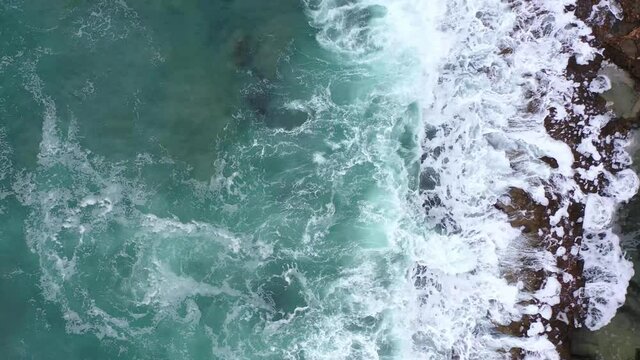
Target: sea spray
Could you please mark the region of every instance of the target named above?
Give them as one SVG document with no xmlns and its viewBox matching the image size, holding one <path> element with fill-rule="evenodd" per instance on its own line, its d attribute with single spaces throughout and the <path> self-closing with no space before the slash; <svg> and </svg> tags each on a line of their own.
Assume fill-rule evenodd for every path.
<svg viewBox="0 0 640 360">
<path fill-rule="evenodd" d="M 544 128 L 551 116 L 565 123 L 576 90 L 565 70 L 573 55 L 582 64 L 599 56 L 588 42 L 590 30 L 572 15 L 569 2 L 433 1 L 306 1 L 301 4 L 282 0 L 262 4 L 240 1 L 193 5 L 186 2 L 139 4 L 121 2 L 60 11 L 66 16 L 58 28 L 26 25 L 20 31 L 48 45 L 34 47 L 17 40 L 20 52 L 0 65 L 19 86 L 16 116 L 11 107 L 1 107 L 3 132 L 34 123 L 34 163 L 14 156 L 23 145 L 20 138 L 0 137 L 11 198 L 14 213 L 35 266 L 28 276 L 16 270 L 6 276 L 38 284 L 22 326 L 11 339 L 10 354 L 21 354 L 25 345 L 36 356 L 74 357 L 64 351 L 91 351 L 97 358 L 288 359 L 498 359 L 513 355 L 554 360 L 559 345 L 548 322 L 574 316 L 560 311 L 568 284 L 579 284 L 558 266 L 583 254 L 587 269 L 612 259 L 622 271 L 585 285 L 587 300 L 605 294 L 610 301 L 592 308 L 589 326 L 601 326 L 618 305 L 629 269 L 608 226 L 616 205 L 634 192 L 638 178 L 626 171 L 616 173 L 596 167 L 584 175 L 604 174 L 612 180 L 599 197 L 585 194 L 575 179 L 577 153 L 605 159 L 596 143 L 568 144 Z M 531 246 L 531 223 L 514 224 L 514 216 L 497 205 L 517 206 L 523 198 L 546 219 L 545 240 L 572 241 L 570 211 L 586 202 L 587 229 L 598 223 L 603 228 L 580 248 L 559 246 L 547 249 Z M 516 276 L 518 270 L 545 272 L 532 288 Z M 97 69 L 61 67 L 60 53 Z M 612 117 L 606 115 L 589 118 L 593 137 Z M 67 84 L 46 70 L 53 68 L 77 81 Z M 624 163 L 623 139 L 615 139 L 620 163 Z M 96 131 L 103 122 L 122 132 Z M 593 242 L 608 245 L 590 257 Z M 213 110 L 237 106 L 231 115 Z"/>
<path fill-rule="evenodd" d="M 400 85 L 408 88 L 406 102 L 417 102 L 424 128 L 421 193 L 426 209 L 428 226 L 437 231 L 413 249 L 427 248 L 413 258 L 419 265 L 413 270 L 416 287 L 425 291 L 414 311 L 414 348 L 429 353 L 440 346 L 440 355 L 474 358 L 480 355 L 472 353 L 483 348 L 477 325 L 484 323 L 486 335 L 490 324 L 520 323 L 518 312 L 526 315 L 530 308 L 516 309 L 534 299 L 534 319 L 523 334 L 532 339 L 517 344 L 507 339 L 502 345 L 506 351 L 512 346 L 523 349 L 532 357 L 556 358 L 554 347 L 562 343 L 559 337 L 547 339 L 553 329 L 544 323 L 553 318 L 568 321 L 560 299 L 567 291 L 575 306 L 582 300 L 575 291 L 581 282 L 558 269 L 555 257 L 585 261 L 587 312 L 586 325 L 593 329 L 607 323 L 615 310 L 622 302 L 630 274 L 629 263 L 621 256 L 617 239 L 606 227 L 610 225 L 610 217 L 597 237 L 608 244 L 604 248 L 592 243 L 594 220 L 587 218 L 581 257 L 579 251 L 581 235 L 570 217 L 570 203 L 583 204 L 586 198 L 573 178 L 582 171 L 602 173 L 608 178 L 607 202 L 586 201 L 586 216 L 596 211 L 613 212 L 619 202 L 627 201 L 637 190 L 638 178 L 628 169 L 614 176 L 601 167 L 582 170 L 562 138 L 548 136 L 545 122 L 550 116 L 565 122 L 575 121 L 563 114 L 583 111 L 582 125 L 599 121 L 603 127 L 613 117 L 607 113 L 590 115 L 567 101 L 579 92 L 575 80 L 567 79 L 565 70 L 571 57 L 581 64 L 594 60 L 599 52 L 589 44 L 590 29 L 573 15 L 570 2 L 516 2 L 485 1 L 445 4 L 366 1 L 341 4 L 326 1 L 312 14 L 322 27 L 320 42 L 338 53 L 380 69 L 379 63 L 410 63 L 421 70 L 403 70 L 410 80 Z M 506 219 L 492 207 L 504 193 L 513 188 L 525 189 L 529 197 L 543 209 L 552 201 L 560 204 L 553 213 L 547 213 L 550 228 L 537 234 L 553 245 L 548 249 L 527 245 L 526 237 L 505 227 Z M 519 262 L 528 260 L 510 249 L 530 252 L 531 274 L 542 269 L 548 278 L 516 295 L 507 285 L 499 282 L 500 270 L 520 267 Z M 448 299 L 459 299 L 457 282 L 462 277 L 466 283 L 494 278 L 499 284 L 483 287 L 483 293 L 463 292 L 482 309 L 497 309 L 481 316 L 465 315 L 467 309 L 456 308 L 455 302 L 442 303 L 434 293 Z M 590 143 L 598 141 L 599 131 L 583 131 L 584 141 L 576 148 L 599 161 L 599 150 Z M 385 17 L 345 29 L 345 20 L 354 14 L 368 14 L 385 8 Z M 571 318 L 578 327 L 582 321 L 579 308 L 573 307 Z M 601 277 L 602 264 L 620 264 Z M 558 245 L 564 242 L 575 245 L 568 249 Z M 574 284 L 564 291 L 561 282 Z M 544 159 L 555 159 L 551 169 Z M 445 284 L 456 284 L 447 294 Z M 626 144 L 618 142 L 615 149 L 623 149 Z"/>
</svg>

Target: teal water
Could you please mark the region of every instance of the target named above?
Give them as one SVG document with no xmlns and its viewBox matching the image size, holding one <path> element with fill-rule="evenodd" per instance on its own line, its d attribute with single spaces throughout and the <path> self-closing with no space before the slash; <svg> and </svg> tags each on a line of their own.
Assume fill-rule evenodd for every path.
<svg viewBox="0 0 640 360">
<path fill-rule="evenodd" d="M 294 0 L 256 1 L 243 0 L 11 1 L 0 2 L 0 171 L 0 348 L 5 359 L 291 359 L 392 357 L 403 341 L 390 321 L 398 285 L 411 264 L 401 246 L 418 224 L 396 225 L 407 220 L 404 208 L 413 202 L 406 192 L 417 189 L 419 154 L 416 112 L 411 104 L 392 100 L 382 91 L 393 78 L 392 74 L 372 77 L 366 65 L 351 63 L 319 46 L 304 3 Z M 367 21 L 374 13 L 353 14 L 357 21 Z"/>
<path fill-rule="evenodd" d="M 495 206 L 513 186 L 520 188 L 545 207 L 547 183 L 585 202 L 574 180 L 572 152 L 545 132 L 546 109 L 567 107 L 575 85 L 563 76 L 570 56 L 590 60 L 598 52 L 582 41 L 591 30 L 574 18 L 564 3 L 490 0 L 417 1 L 413 0 L 0 0 L 0 359 L 502 359 L 514 348 L 534 359 L 556 359 L 558 355 L 544 324 L 552 316 L 560 316 L 561 271 L 555 260 L 567 252 L 538 249 Z M 606 219 L 637 190 L 637 176 L 628 168 L 614 177 L 605 170 L 613 199 L 592 198 L 586 225 L 602 232 L 603 251 L 580 250 L 587 257 L 589 324 L 601 327 L 614 315 L 632 272 Z M 504 276 L 523 267 L 535 272 L 546 268 L 550 275 L 541 289 L 528 289 Z M 495 328 L 518 320 L 525 313 L 535 319 L 521 338 L 507 337 Z M 557 159 L 557 170 L 540 159 L 546 156 Z M 553 217 L 556 222 L 569 215 L 559 210 Z M 563 228 L 548 229 L 562 237 Z"/>
</svg>

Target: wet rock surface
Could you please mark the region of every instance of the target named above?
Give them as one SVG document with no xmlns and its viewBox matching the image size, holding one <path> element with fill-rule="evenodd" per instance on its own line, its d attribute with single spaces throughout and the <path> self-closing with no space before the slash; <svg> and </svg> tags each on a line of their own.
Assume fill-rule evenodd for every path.
<svg viewBox="0 0 640 360">
<path fill-rule="evenodd" d="M 573 60 L 567 68 L 567 76 L 572 77 L 578 83 L 592 83 L 601 73 L 611 80 L 612 89 L 601 95 L 581 88 L 572 102 L 587 106 L 587 119 L 610 108 L 620 117 L 604 126 L 599 136 L 599 142 L 594 144 L 603 157 L 600 162 L 607 170 L 614 174 L 624 168 L 625 164 L 616 163 L 616 149 L 613 145 L 615 141 L 631 136 L 631 131 L 639 126 L 637 86 L 632 79 L 607 64 L 608 61 L 629 72 L 632 77 L 640 78 L 640 2 L 624 0 L 620 2 L 620 8 L 604 9 L 599 7 L 600 1 L 580 0 L 574 10 L 577 16 L 593 27 L 592 45 L 604 49 L 603 56 L 586 65 L 579 65 Z M 640 359 L 640 332 L 638 327 L 640 310 L 637 300 L 640 296 L 639 276 L 635 273 L 628 290 L 627 301 L 610 324 L 600 331 L 592 332 L 584 328 L 568 328 L 566 343 L 558 346 L 562 359 L 618 359 L 623 360 Z M 579 143 L 581 130 L 585 125 L 578 125 L 580 120 L 572 115 L 572 120 L 561 126 L 555 125 L 551 122 L 546 123 L 547 131 L 555 138 L 563 141 L 572 147 L 576 161 L 576 168 L 586 165 L 598 165 L 592 158 L 588 158 L 576 151 L 575 145 Z M 621 215 L 622 228 L 618 232 L 637 235 L 640 228 L 634 219 L 640 218 L 640 201 L 637 197 L 624 208 Z M 606 179 L 600 178 L 595 181 L 586 181 L 578 175 L 576 180 L 584 193 L 601 193 L 606 184 Z M 638 269 L 638 241 L 626 239 L 626 247 L 634 258 L 634 267 Z M 580 264 L 569 271 L 580 276 Z M 637 216 L 631 215 L 636 208 Z"/>
<path fill-rule="evenodd" d="M 604 49 L 604 57 L 622 69 L 627 71 L 630 76 L 614 71 L 602 70 L 612 83 L 612 89 L 603 95 L 606 100 L 615 103 L 614 109 L 621 118 L 611 123 L 606 132 L 613 135 L 628 136 L 631 130 L 639 128 L 640 123 L 637 79 L 640 79 L 640 2 L 636 0 L 620 0 L 618 9 L 614 8 L 614 12 L 603 11 L 595 15 L 593 11 L 600 1 L 579 1 L 576 14 L 589 23 L 592 27 L 596 43 Z M 640 199 L 637 195 L 631 202 L 623 207 L 619 215 L 619 233 L 623 234 L 623 246 L 627 252 L 627 257 L 633 261 L 636 272 L 629 285 L 626 302 L 620 309 L 609 325 L 600 330 L 594 332 L 583 329 L 577 330 L 572 337 L 571 358 L 575 359 L 612 360 L 629 360 L 640 359 L 640 278 L 638 269 L 640 264 L 640 223 Z M 634 159 L 636 173 L 640 170 L 637 166 L 640 156 L 637 150 Z"/>
<path fill-rule="evenodd" d="M 574 58 L 570 59 L 566 72 L 567 77 L 575 82 L 577 88 L 565 109 L 549 109 L 549 115 L 545 121 L 545 129 L 551 137 L 568 145 L 573 153 L 575 174 L 573 179 L 578 186 L 581 196 L 556 190 L 564 180 L 558 173 L 544 187 L 548 205 L 539 205 L 524 189 L 512 188 L 495 206 L 508 215 L 512 226 L 521 229 L 531 249 L 544 248 L 552 254 L 562 254 L 556 258 L 556 270 L 537 267 L 535 259 L 528 259 L 525 252 L 519 261 L 524 267 L 507 270 L 507 278 L 512 282 L 522 282 L 524 290 L 533 293 L 544 288 L 546 283 L 555 279 L 560 285 L 559 303 L 552 305 L 552 317 L 546 319 L 541 312 L 524 316 L 521 320 L 499 329 L 504 333 L 525 337 L 532 324 L 538 322 L 544 326 L 546 336 L 556 347 L 561 359 L 640 359 L 640 353 L 631 345 L 620 351 L 620 343 L 631 344 L 640 340 L 640 332 L 637 325 L 639 310 L 631 308 L 639 301 L 629 300 L 619 311 L 620 315 L 613 320 L 614 326 L 604 330 L 618 332 L 607 336 L 618 338 L 617 342 L 607 342 L 606 346 L 616 350 L 605 354 L 592 346 L 595 341 L 583 327 L 588 307 L 584 291 L 584 264 L 577 250 L 581 248 L 583 238 L 601 236 L 583 229 L 582 220 L 585 215 L 584 195 L 592 194 L 607 197 L 608 178 L 627 168 L 628 164 L 621 162 L 619 143 L 627 139 L 640 123 L 638 116 L 638 94 L 629 94 L 635 87 L 634 81 L 622 77 L 612 80 L 617 88 L 604 94 L 593 89 L 601 82 L 614 78 L 612 71 L 604 72 L 610 62 L 626 70 L 635 77 L 640 79 L 640 0 L 622 1 L 620 9 L 603 7 L 600 0 L 578 0 L 576 5 L 566 8 L 593 28 L 593 38 L 587 39 L 592 46 L 603 49 L 603 54 L 583 65 Z M 597 150 L 597 157 L 580 151 L 580 147 L 587 140 Z M 601 127 L 597 125 L 602 116 L 614 111 L 620 118 L 613 119 Z M 569 215 L 552 224 L 552 215 L 564 208 Z M 556 159 L 546 157 L 539 159 L 554 170 L 559 165 Z M 522 306 L 533 305 L 542 308 L 545 304 L 534 297 Z M 523 359 L 526 353 L 515 348 L 511 353 L 513 359 Z M 640 295 L 640 285 L 632 281 L 630 295 Z M 594 178 L 590 172 L 592 168 L 603 168 Z M 639 215 L 635 219 L 640 218 L 640 201 L 635 200 Z M 535 99 L 532 99 L 531 112 L 536 110 Z M 633 231 L 640 232 L 640 225 Z M 576 105 L 581 111 L 576 113 Z"/>
<path fill-rule="evenodd" d="M 590 3 L 591 9 L 601 2 L 593 1 L 582 1 L 586 3 L 578 8 L 578 15 L 591 21 L 594 30 L 594 34 L 601 43 L 604 50 L 605 57 L 617 65 L 626 70 L 634 76 L 640 79 L 640 3 L 636 0 L 619 0 L 619 8 L 614 10 L 621 12 L 616 14 L 609 12 L 598 15 L 586 14 L 590 9 L 586 5 Z"/>
</svg>

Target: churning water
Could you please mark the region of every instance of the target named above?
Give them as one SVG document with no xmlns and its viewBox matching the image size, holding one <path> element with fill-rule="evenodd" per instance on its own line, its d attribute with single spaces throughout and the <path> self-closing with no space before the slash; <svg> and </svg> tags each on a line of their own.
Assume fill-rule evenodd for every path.
<svg viewBox="0 0 640 360">
<path fill-rule="evenodd" d="M 573 84 L 562 76 L 571 54 L 586 62 L 597 52 L 581 40 L 591 31 L 566 10 L 571 1 L 431 0 L 118 0 L 0 1 L 0 270 L 0 347 L 9 359 L 498 359 L 513 346 L 528 350 L 530 358 L 554 359 L 555 347 L 533 327 L 527 339 L 516 339 L 497 332 L 495 326 L 517 320 L 524 310 L 517 303 L 534 295 L 545 306 L 557 303 L 557 284 L 550 280 L 540 294 L 527 294 L 505 279 L 503 269 L 513 266 L 522 236 L 493 205 L 511 186 L 525 189 L 544 206 L 543 182 L 555 173 L 571 178 L 573 157 L 568 146 L 547 136 L 543 124 L 549 107 L 564 108 Z M 598 328 L 613 315 L 632 272 L 611 233 L 613 271 L 589 291 L 606 293 L 608 301 L 595 303 L 590 325 Z M 616 199 L 592 198 L 591 221 L 596 228 L 606 227 L 612 209 L 635 192 L 638 178 L 627 171 L 612 181 Z M 545 155 L 558 159 L 556 171 L 538 159 Z M 536 111 L 527 107 L 533 93 L 539 104 Z M 602 258 L 590 256 L 592 267 Z"/>
</svg>

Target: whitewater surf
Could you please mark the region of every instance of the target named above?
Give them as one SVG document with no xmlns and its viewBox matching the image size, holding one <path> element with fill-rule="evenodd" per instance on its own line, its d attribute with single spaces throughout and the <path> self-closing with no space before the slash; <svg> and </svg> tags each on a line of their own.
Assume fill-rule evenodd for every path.
<svg viewBox="0 0 640 360">
<path fill-rule="evenodd" d="M 2 307 L 15 309 L 2 324 L 2 348 L 11 358 L 130 359 L 566 359 L 569 328 L 584 326 L 595 330 L 609 322 L 623 301 L 632 270 L 612 229 L 618 207 L 637 193 L 639 182 L 626 149 L 631 140 L 625 133 L 608 131 L 616 114 L 591 102 L 612 85 L 605 76 L 578 70 L 602 58 L 588 25 L 576 16 L 574 1 L 427 0 L 167 1 L 30 2 L 6 1 L 1 4 L 0 61 L 0 211 L 3 258 Z M 604 0 L 592 13 L 619 11 Z"/>
</svg>

